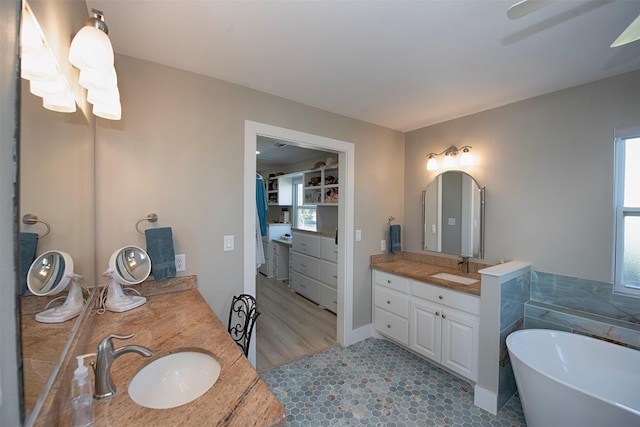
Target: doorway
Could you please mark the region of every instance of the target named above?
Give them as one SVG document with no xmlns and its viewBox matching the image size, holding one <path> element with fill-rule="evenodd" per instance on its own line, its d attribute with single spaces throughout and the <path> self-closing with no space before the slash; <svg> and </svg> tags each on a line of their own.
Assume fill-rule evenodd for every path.
<svg viewBox="0 0 640 427">
<path fill-rule="evenodd" d="M 352 237 L 354 232 L 354 187 L 355 149 L 352 143 L 246 120 L 245 126 L 244 198 L 243 223 L 244 239 L 243 276 L 244 292 L 252 295 L 256 295 L 256 245 L 261 243 L 256 235 L 255 188 L 256 164 L 256 143 L 258 135 L 283 140 L 293 145 L 324 151 L 333 151 L 339 154 L 341 193 L 343 197 L 338 207 L 338 222 L 340 229 L 338 236 L 338 245 L 340 249 L 338 260 L 337 306 L 337 326 L 336 337 L 339 344 L 348 345 L 355 341 L 352 324 L 353 312 L 353 256 L 354 246 Z M 252 339 L 248 359 L 255 367 L 256 355 L 256 339 Z"/>
</svg>

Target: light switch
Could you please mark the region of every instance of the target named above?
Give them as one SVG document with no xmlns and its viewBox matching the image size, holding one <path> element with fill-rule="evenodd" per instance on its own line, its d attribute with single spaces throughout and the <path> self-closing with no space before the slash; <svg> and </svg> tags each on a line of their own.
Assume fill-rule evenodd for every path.
<svg viewBox="0 0 640 427">
<path fill-rule="evenodd" d="M 361 231 L 362 230 L 356 230 L 355 233 L 355 241 L 360 241 L 362 240 Z"/>
<path fill-rule="evenodd" d="M 454 218 L 448 218 L 448 225 L 453 226 L 457 225 L 456 224 L 456 219 Z"/>
<path fill-rule="evenodd" d="M 436 234 L 437 231 L 436 226 L 437 225 L 433 224 L 431 226 L 431 232 L 432 234 Z"/>
<path fill-rule="evenodd" d="M 233 251 L 234 249 L 234 236 L 232 235 L 226 235 L 228 236 L 224 236 L 224 251 Z"/>
</svg>

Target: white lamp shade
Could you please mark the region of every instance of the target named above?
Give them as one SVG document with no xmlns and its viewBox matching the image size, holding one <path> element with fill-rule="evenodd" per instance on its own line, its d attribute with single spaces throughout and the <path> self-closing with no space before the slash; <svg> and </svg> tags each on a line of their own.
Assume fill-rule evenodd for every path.
<svg viewBox="0 0 640 427">
<path fill-rule="evenodd" d="M 40 97 L 60 95 L 70 91 L 69 90 L 68 85 L 61 74 L 57 74 L 56 79 L 54 80 L 30 80 L 30 92 L 35 95 Z"/>
<path fill-rule="evenodd" d="M 79 84 L 89 90 L 98 90 L 107 91 L 117 87 L 117 75 L 114 67 L 112 65 L 111 67 L 98 69 L 90 68 L 81 69 L 79 76 Z"/>
<path fill-rule="evenodd" d="M 434 157 L 430 157 L 427 162 L 426 169 L 429 171 L 434 171 L 438 170 L 438 162 L 436 158 Z"/>
<path fill-rule="evenodd" d="M 102 31 L 94 27 L 85 26 L 75 36 L 71 44 L 69 54 L 69 60 L 73 65 L 82 70 L 88 68 L 101 69 L 113 67 L 114 63 L 114 56 L 112 47 L 108 36 Z"/>
<path fill-rule="evenodd" d="M 119 89 L 115 88 L 110 90 L 100 90 L 90 89 L 87 93 L 87 101 L 93 104 L 109 104 L 120 103 Z"/>
<path fill-rule="evenodd" d="M 120 101 L 116 103 L 95 103 L 93 107 L 93 114 L 100 117 L 111 120 L 121 120 L 121 106 Z"/>
<path fill-rule="evenodd" d="M 460 165 L 463 166 L 469 166 L 473 165 L 473 158 L 472 154 L 468 151 L 463 151 L 460 157 Z"/>
<path fill-rule="evenodd" d="M 457 164 L 457 160 L 454 156 L 449 154 L 445 154 L 443 161 L 443 168 L 446 169 L 454 168 Z"/>
<path fill-rule="evenodd" d="M 43 99 L 43 107 L 50 110 L 58 112 L 68 113 L 72 113 L 76 111 L 76 105 L 74 97 L 70 91 L 65 91 L 64 93 L 60 94 L 44 96 Z"/>
<path fill-rule="evenodd" d="M 23 54 L 21 61 L 21 77 L 30 80 L 38 79 L 41 80 L 55 80 L 57 76 L 58 70 L 56 63 L 53 57 L 43 45 L 41 49 L 36 50 L 28 54 Z"/>
</svg>

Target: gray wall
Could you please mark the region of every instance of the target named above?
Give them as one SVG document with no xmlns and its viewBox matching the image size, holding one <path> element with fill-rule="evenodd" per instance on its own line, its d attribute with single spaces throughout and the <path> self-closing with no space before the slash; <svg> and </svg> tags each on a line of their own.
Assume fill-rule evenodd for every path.
<svg viewBox="0 0 640 427">
<path fill-rule="evenodd" d="M 355 143 L 355 228 L 362 230 L 362 240 L 354 245 L 354 328 L 371 323 L 370 254 L 378 252 L 388 216 L 393 215 L 402 224 L 404 185 L 404 135 L 399 132 L 344 117 L 230 83 L 127 56 L 117 55 L 116 62 L 123 112 L 121 122 L 98 120 L 96 132 L 97 272 L 103 271 L 112 252 L 127 244 L 145 245 L 144 236 L 135 232 L 135 222 L 153 211 L 159 215 L 158 226 L 172 226 L 175 252 L 187 254 L 187 274 L 197 274 L 200 291 L 220 318 L 225 319 L 232 296 L 243 290 L 242 272 L 244 121 L 249 120 Z M 223 235 L 235 235 L 236 251 L 223 252 Z"/>
<path fill-rule="evenodd" d="M 407 133 L 405 145 L 405 250 L 420 252 L 421 192 L 437 174 L 426 170 L 426 153 L 439 152 L 451 145 L 470 145 L 477 164 L 466 171 L 487 188 L 485 261 L 493 264 L 501 258 L 533 262 L 535 270 L 606 282 L 612 280 L 613 204 L 613 131 L 615 127 L 640 124 L 640 72 L 634 72 L 530 99 Z"/>
</svg>

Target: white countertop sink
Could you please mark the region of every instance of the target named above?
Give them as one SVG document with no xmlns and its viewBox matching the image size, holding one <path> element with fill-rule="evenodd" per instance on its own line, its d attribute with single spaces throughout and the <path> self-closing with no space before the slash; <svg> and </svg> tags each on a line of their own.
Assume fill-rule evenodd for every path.
<svg viewBox="0 0 640 427">
<path fill-rule="evenodd" d="M 478 280 L 473 278 L 460 276 L 448 273 L 442 272 L 430 276 L 437 279 L 450 281 L 455 282 L 460 284 L 469 285 L 478 282 Z"/>
<path fill-rule="evenodd" d="M 180 406 L 195 400 L 211 388 L 217 380 L 220 374 L 220 364 L 212 355 L 196 350 L 185 350 L 176 352 L 159 357 L 143 367 L 132 379 L 128 388 L 129 395 L 133 401 L 142 406 L 153 409 L 165 409 Z"/>
</svg>

